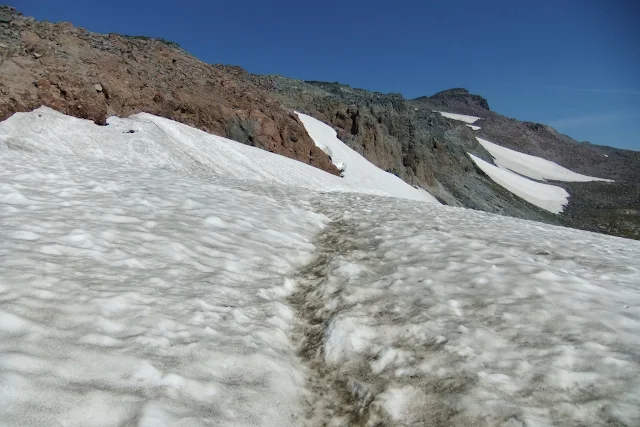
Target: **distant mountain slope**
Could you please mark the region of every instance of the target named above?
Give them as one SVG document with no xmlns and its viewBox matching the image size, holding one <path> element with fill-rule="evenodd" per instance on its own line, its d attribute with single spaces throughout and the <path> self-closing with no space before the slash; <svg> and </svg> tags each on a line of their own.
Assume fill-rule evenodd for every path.
<svg viewBox="0 0 640 427">
<path fill-rule="evenodd" d="M 517 121 L 490 111 L 486 100 L 463 89 L 444 91 L 433 96 L 409 100 L 395 94 L 381 94 L 353 88 L 336 83 L 303 82 L 278 76 L 264 78 L 269 88 L 279 95 L 285 104 L 320 118 L 336 127 L 340 138 L 375 164 L 396 174 L 412 184 L 426 188 L 443 202 L 528 219 L 536 220 L 640 239 L 640 153 L 631 151 L 580 143 L 542 124 Z M 550 182 L 563 188 L 571 195 L 562 215 L 551 215 L 535 207 L 496 184 L 474 165 L 466 152 L 491 163 L 492 157 L 475 138 L 481 137 L 508 148 L 554 162 L 576 173 L 616 181 L 576 183 Z M 441 116 L 443 112 L 479 117 L 473 124 Z M 476 125 L 481 129 L 471 130 Z"/>
<path fill-rule="evenodd" d="M 529 122 L 523 122 L 506 117 L 489 110 L 487 102 L 463 89 L 454 89 L 441 92 L 431 97 L 421 97 L 412 102 L 420 108 L 452 111 L 458 113 L 477 116 L 482 119 L 475 123 L 481 127 L 475 134 L 502 146 L 549 160 L 580 174 L 604 178 L 613 179 L 616 183 L 590 182 L 569 182 L 555 183 L 566 189 L 572 195 L 561 219 L 562 223 L 569 226 L 633 238 L 640 239 L 640 152 L 578 142 L 547 125 Z"/>
<path fill-rule="evenodd" d="M 282 109 L 273 97 L 246 78 L 237 78 L 246 72 L 238 67 L 221 68 L 207 64 L 190 55 L 174 43 L 145 37 L 132 37 L 113 34 L 103 35 L 90 32 L 67 23 L 54 24 L 25 18 L 13 9 L 0 6 L 0 14 L 10 23 L 0 22 L 0 121 L 17 111 L 28 111 L 43 105 L 77 117 L 90 119 L 102 125 L 110 115 L 128 116 L 140 112 L 147 112 L 182 122 L 214 134 L 226 137 L 298 160 L 337 175 L 339 172 L 324 153 L 316 147 L 293 112 Z"/>
<path fill-rule="evenodd" d="M 426 190 L 443 203 L 516 217 L 640 239 L 640 153 L 577 142 L 545 125 L 514 120 L 491 111 L 488 101 L 461 88 L 443 91 L 432 96 L 409 100 L 399 95 L 370 92 L 335 83 L 305 82 L 278 76 L 255 76 L 236 66 L 209 65 L 190 55 L 174 43 L 164 40 L 116 35 L 95 34 L 66 23 L 39 22 L 22 16 L 12 8 L 0 6 L 0 97 L 0 119 L 45 105 L 64 113 L 103 124 L 110 114 L 125 117 L 142 111 L 194 126 L 205 131 L 286 156 L 339 176 L 339 171 L 328 154 L 317 147 L 294 112 L 299 111 L 327 123 L 336 130 L 338 138 L 375 165 L 412 185 Z M 493 156 L 476 141 L 477 136 L 505 147 L 546 159 L 579 174 L 615 180 L 615 182 L 556 183 L 570 194 L 568 205 L 557 215 L 535 206 L 499 185 L 474 164 L 468 153 L 491 164 Z M 473 125 L 442 116 L 438 111 L 480 117 Z"/>
<path fill-rule="evenodd" d="M 485 100 L 478 101 L 479 96 L 462 89 L 455 89 L 441 92 L 431 97 L 422 97 L 412 101 L 419 107 L 460 113 L 480 117 L 480 121 L 475 123 L 481 127 L 477 135 L 506 147 L 544 158 L 562 165 L 576 172 L 588 175 L 599 176 L 616 180 L 624 180 L 632 177 L 640 178 L 640 172 L 637 167 L 640 156 L 640 152 L 617 149 L 610 147 L 581 143 L 565 135 L 561 134 L 551 127 L 543 124 L 528 122 L 523 122 L 503 116 L 484 107 L 488 105 Z M 616 156 L 616 160 L 608 158 L 612 152 Z M 629 162 L 619 162 L 626 157 Z"/>
</svg>

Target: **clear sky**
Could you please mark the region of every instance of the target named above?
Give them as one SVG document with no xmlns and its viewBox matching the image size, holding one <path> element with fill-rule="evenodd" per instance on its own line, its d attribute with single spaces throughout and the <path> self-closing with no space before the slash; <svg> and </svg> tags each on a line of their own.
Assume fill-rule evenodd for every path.
<svg viewBox="0 0 640 427">
<path fill-rule="evenodd" d="M 94 1 L 90 0 L 7 0 L 26 15 L 53 22 L 68 21 L 92 31 L 161 37 L 177 42 L 188 51 L 206 62 L 240 65 L 252 73 L 281 75 L 308 80 L 335 81 L 370 90 L 401 93 L 409 99 L 454 87 L 464 87 L 487 98 L 492 110 L 510 117 L 549 124 L 578 140 L 640 150 L 640 0 L 486 0 L 429 1 L 327 0 L 311 2 L 286 0 L 203 1 L 129 0 Z"/>
</svg>

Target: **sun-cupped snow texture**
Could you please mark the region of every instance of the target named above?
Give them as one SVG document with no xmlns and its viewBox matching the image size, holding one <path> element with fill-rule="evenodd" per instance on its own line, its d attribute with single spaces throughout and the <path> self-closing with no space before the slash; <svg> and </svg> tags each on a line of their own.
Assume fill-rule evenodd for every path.
<svg viewBox="0 0 640 427">
<path fill-rule="evenodd" d="M 306 403 L 305 374 L 288 334 L 294 313 L 285 300 L 294 285 L 290 278 L 297 267 L 307 262 L 313 249 L 311 238 L 326 221 L 297 202 L 298 206 L 276 201 L 270 194 L 259 195 L 229 188 L 224 183 L 165 171 L 82 158 L 0 153 L 0 393 L 0 425 L 121 426 L 155 427 L 166 426 L 253 426 L 300 425 Z"/>
<path fill-rule="evenodd" d="M 569 194 L 566 190 L 560 187 L 552 185 L 540 183 L 519 175 L 506 169 L 502 169 L 487 162 L 469 153 L 468 153 L 475 164 L 495 182 L 509 191 L 534 205 L 553 213 L 561 213 L 568 202 Z"/>
<path fill-rule="evenodd" d="M 608 425 L 637 427 L 640 419 L 640 242 L 404 199 L 340 192 L 316 192 L 298 188 L 295 179 L 275 176 L 277 171 L 330 186 L 314 169 L 289 160 L 203 137 L 201 132 L 144 114 L 100 128 L 85 121 L 43 117 L 26 121 L 27 129 L 10 120 L 0 127 L 0 413 L 0 425 L 132 427 L 193 426 L 491 426 Z M 248 163 L 255 160 L 256 177 L 247 174 Z M 127 146 L 127 134 L 141 137 Z"/>
<path fill-rule="evenodd" d="M 344 180 L 357 188 L 364 187 L 371 187 L 383 191 L 377 194 L 431 202 L 439 204 L 436 198 L 424 190 L 413 187 L 394 175 L 382 170 L 370 162 L 361 155 L 338 139 L 336 132 L 332 127 L 310 116 L 300 113 L 296 113 L 310 136 L 316 145 L 331 157 L 333 162 L 339 169 L 343 170 Z"/>
<path fill-rule="evenodd" d="M 613 182 L 613 180 L 593 177 L 580 174 L 574 172 L 546 159 L 518 152 L 496 144 L 481 138 L 475 137 L 478 141 L 492 156 L 496 165 L 502 168 L 507 169 L 527 177 L 538 180 L 550 180 L 572 182 L 600 181 Z"/>
<path fill-rule="evenodd" d="M 305 353 L 318 373 L 314 383 L 319 395 L 316 417 L 328 425 L 397 426 L 640 426 L 640 293 L 639 242 L 504 217 L 463 209 L 364 196 L 351 198 L 334 193 L 318 200 L 319 209 L 333 220 L 320 237 L 318 256 L 301 274 L 297 298 L 308 321 L 304 331 Z"/>
<path fill-rule="evenodd" d="M 461 114 L 437 111 L 439 113 L 443 116 L 450 119 L 464 122 L 468 124 L 472 124 L 481 119 L 480 118 L 480 117 L 465 115 Z"/>
<path fill-rule="evenodd" d="M 411 199 L 437 201 L 425 191 L 413 188 L 398 178 L 389 174 L 388 182 L 365 170 L 365 176 L 371 179 L 343 179 L 297 161 L 227 139 L 213 135 L 174 121 L 144 113 L 137 114 L 127 118 L 112 117 L 108 119 L 109 126 L 99 126 L 90 121 L 70 117 L 46 107 L 42 107 L 29 113 L 17 113 L 0 124 L 0 151 L 8 149 L 53 154 L 98 158 L 138 165 L 168 169 L 185 173 L 258 181 L 271 184 L 294 186 L 320 191 L 344 191 L 401 197 Z M 359 164 L 355 164 L 350 173 L 357 176 Z"/>
</svg>

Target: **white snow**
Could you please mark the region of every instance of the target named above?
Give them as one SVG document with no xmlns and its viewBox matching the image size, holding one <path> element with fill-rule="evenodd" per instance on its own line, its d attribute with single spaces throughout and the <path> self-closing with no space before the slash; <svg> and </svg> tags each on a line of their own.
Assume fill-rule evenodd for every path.
<svg viewBox="0 0 640 427">
<path fill-rule="evenodd" d="M 532 180 L 550 180 L 570 182 L 600 181 L 613 182 L 613 180 L 591 177 L 573 172 L 555 163 L 542 158 L 522 153 L 503 147 L 476 136 L 477 141 L 494 157 L 495 166 L 473 155 L 469 154 L 473 161 L 494 181 L 518 196 L 539 207 L 554 213 L 561 213 L 568 202 L 569 193 L 561 187 L 537 182 Z"/>
<path fill-rule="evenodd" d="M 598 181 L 613 182 L 613 180 L 593 177 L 580 174 L 574 172 L 546 159 L 526 154 L 500 146 L 484 139 L 476 137 L 478 141 L 493 157 L 496 165 L 502 168 L 507 169 L 527 177 L 538 180 L 550 180 L 572 182 Z"/>
<path fill-rule="evenodd" d="M 552 185 L 540 183 L 521 176 L 506 169 L 502 169 L 487 162 L 469 153 L 468 153 L 474 163 L 494 181 L 511 192 L 525 200 L 539 207 L 554 213 L 559 213 L 563 211 L 564 207 L 568 202 L 569 194 L 566 190 L 560 187 Z"/>
<path fill-rule="evenodd" d="M 363 188 L 297 162 L 245 147 L 148 114 L 113 120 L 106 128 L 41 109 L 0 123 L 0 424 L 10 426 L 43 425 L 76 426 L 260 426 L 370 425 L 640 425 L 640 242 L 417 201 L 352 193 Z M 317 345 L 304 357 L 299 352 L 302 345 Z"/>
<path fill-rule="evenodd" d="M 479 117 L 466 115 L 454 113 L 445 112 L 441 111 L 436 111 L 439 113 L 443 116 L 447 118 L 455 120 L 464 122 L 468 124 L 472 124 L 481 119 Z"/>
<path fill-rule="evenodd" d="M 605 425 L 609 423 L 630 426 L 640 425 L 640 270 L 635 259 L 640 253 L 640 242 L 621 239 L 456 208 L 365 197 L 349 200 L 337 194 L 323 200 L 324 211 L 333 221 L 325 231 L 324 242 L 339 241 L 339 245 L 325 247 L 321 255 L 327 276 L 318 281 L 315 271 L 299 285 L 308 289 L 310 306 L 325 338 L 324 352 L 318 356 L 332 371 L 326 393 L 338 384 L 347 384 L 356 408 L 371 405 L 361 425 L 481 425 L 494 426 Z"/>
<path fill-rule="evenodd" d="M 89 157 L 116 161 L 129 164 L 154 167 L 204 176 L 222 176 L 235 179 L 249 179 L 265 183 L 296 186 L 321 191 L 341 191 L 392 196 L 438 203 L 436 199 L 427 193 L 414 188 L 400 179 L 377 168 L 363 158 L 352 155 L 343 143 L 344 149 L 335 148 L 336 155 L 352 163 L 345 180 L 297 161 L 207 133 L 173 121 L 144 113 L 137 114 L 127 118 L 112 117 L 108 119 L 109 126 L 99 126 L 90 121 L 70 117 L 46 107 L 42 107 L 32 112 L 15 114 L 0 124 L 0 150 L 18 150 L 45 154 Z"/>
<path fill-rule="evenodd" d="M 436 198 L 426 192 L 413 187 L 394 175 L 384 171 L 374 165 L 358 153 L 339 140 L 334 129 L 328 125 L 310 116 L 296 112 L 299 118 L 310 136 L 316 145 L 331 157 L 333 162 L 339 169 L 344 170 L 344 180 L 356 188 L 366 188 L 370 187 L 382 190 L 380 194 L 417 200 L 427 201 L 439 204 Z"/>
<path fill-rule="evenodd" d="M 327 220 L 301 203 L 296 206 L 275 200 L 268 194 L 253 194 L 223 185 L 221 181 L 90 158 L 58 157 L 5 152 L 0 155 L 0 196 L 10 196 L 0 206 L 0 418 L 2 425 L 205 426 L 214 421 L 222 425 L 299 425 L 306 397 L 304 370 L 289 337 L 293 312 L 285 300 L 295 286 L 288 277 L 309 259 L 313 247 L 311 237 Z"/>
<path fill-rule="evenodd" d="M 466 126 L 470 128 L 475 131 L 480 130 L 481 128 L 481 127 L 473 125 L 467 124 Z"/>
</svg>

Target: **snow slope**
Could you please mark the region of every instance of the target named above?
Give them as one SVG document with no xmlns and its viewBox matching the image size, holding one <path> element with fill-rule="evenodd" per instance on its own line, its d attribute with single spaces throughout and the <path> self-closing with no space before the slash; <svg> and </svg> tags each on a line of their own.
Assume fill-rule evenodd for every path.
<svg viewBox="0 0 640 427">
<path fill-rule="evenodd" d="M 467 124 L 466 126 L 470 128 L 475 131 L 476 130 L 480 130 L 481 128 L 481 127 L 473 125 Z"/>
<path fill-rule="evenodd" d="M 527 177 L 538 180 L 549 180 L 573 182 L 599 181 L 612 182 L 614 180 L 592 177 L 576 173 L 557 164 L 539 157 L 526 154 L 500 146 L 484 139 L 476 137 L 478 141 L 493 157 L 496 165 L 502 168 L 507 169 Z"/>
<path fill-rule="evenodd" d="M 0 425 L 129 426 L 149 427 L 174 426 L 247 426 L 300 425 L 306 402 L 305 372 L 289 336 L 294 313 L 285 300 L 292 289 L 294 269 L 308 261 L 314 247 L 310 239 L 327 221 L 300 203 L 296 206 L 275 200 L 267 194 L 255 194 L 230 188 L 222 182 L 156 169 L 85 158 L 14 154 L 5 152 L 0 155 L 0 367 Z"/>
<path fill-rule="evenodd" d="M 339 140 L 334 129 L 322 122 L 310 116 L 300 113 L 296 113 L 310 136 L 316 145 L 331 157 L 335 165 L 343 171 L 344 179 L 357 188 L 371 186 L 380 189 L 389 195 L 438 203 L 437 199 L 425 191 L 413 187 L 394 175 L 380 169 L 371 163 L 358 153 Z"/>
<path fill-rule="evenodd" d="M 324 340 L 313 360 L 327 367 L 317 384 L 324 384 L 323 395 L 337 400 L 333 389 L 351 391 L 347 402 L 361 418 L 353 417 L 348 425 L 452 426 L 639 426 L 640 422 L 640 275 L 636 257 L 640 254 L 640 242 L 621 239 L 456 208 L 369 197 L 347 200 L 344 195 L 332 194 L 318 203 L 322 212 L 332 219 L 319 240 L 320 254 L 299 285 L 305 290 L 306 311 L 314 314 L 306 336 L 321 334 Z"/>
<path fill-rule="evenodd" d="M 549 211 L 553 213 L 560 213 L 568 202 L 569 194 L 566 190 L 560 187 L 547 184 L 540 183 L 521 176 L 506 169 L 502 169 L 487 162 L 471 154 L 469 154 L 474 163 L 494 181 L 511 192 L 525 200 L 541 208 Z"/>
<path fill-rule="evenodd" d="M 472 124 L 479 120 L 481 118 L 479 117 L 460 114 L 438 111 L 441 115 L 447 118 L 455 120 L 464 122 L 468 124 Z"/>
<path fill-rule="evenodd" d="M 499 426 L 598 425 L 638 426 L 640 418 L 640 242 L 417 201 L 350 193 L 357 187 L 294 161 L 258 154 L 167 120 L 141 115 L 100 127 L 41 111 L 37 121 L 20 114 L 0 125 L 0 416 L 0 425 L 121 426 L 165 426 L 476 425 Z M 310 191 L 311 183 L 323 192 Z"/>
<path fill-rule="evenodd" d="M 108 119 L 109 126 L 97 126 L 93 122 L 70 117 L 46 107 L 42 107 L 30 113 L 17 113 L 0 124 L 0 150 L 20 150 L 50 154 L 90 157 L 204 175 L 212 175 L 238 179 L 246 179 L 280 185 L 291 185 L 321 191 L 341 191 L 383 195 L 430 201 L 437 203 L 436 199 L 424 191 L 416 189 L 394 176 L 382 171 L 363 159 L 352 164 L 350 179 L 342 179 L 297 161 L 207 133 L 173 121 L 144 113 L 137 114 L 125 119 L 114 117 Z"/>
</svg>

